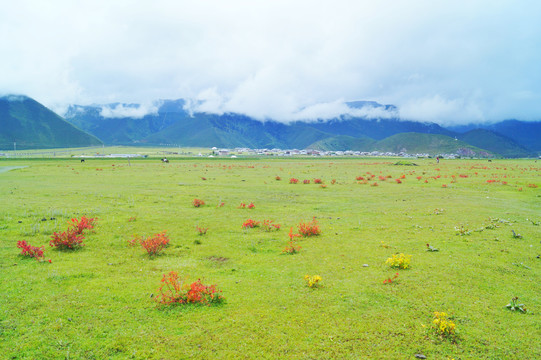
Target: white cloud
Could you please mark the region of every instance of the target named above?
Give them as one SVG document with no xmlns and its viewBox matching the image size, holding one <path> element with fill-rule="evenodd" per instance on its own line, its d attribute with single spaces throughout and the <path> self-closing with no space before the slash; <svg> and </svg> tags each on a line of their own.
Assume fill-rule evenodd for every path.
<svg viewBox="0 0 541 360">
<path fill-rule="evenodd" d="M 197 101 L 191 101 L 186 104 L 185 109 L 192 113 L 197 112 L 219 114 L 229 112 L 244 113 L 262 121 L 269 120 L 275 120 L 283 122 L 302 121 L 312 121 L 333 119 L 342 116 L 373 118 L 395 118 L 399 116 L 399 112 L 394 109 L 387 109 L 382 106 L 374 106 L 369 104 L 359 108 L 354 108 L 349 106 L 342 100 L 338 100 L 333 102 L 312 104 L 300 109 L 293 108 L 287 112 L 280 112 L 272 109 L 272 105 L 267 109 L 263 106 L 252 111 L 243 112 L 241 105 L 237 109 L 234 105 L 234 101 L 226 99 L 218 94 L 215 89 L 209 89 L 198 96 Z M 278 107 L 279 110 L 283 109 Z"/>
<path fill-rule="evenodd" d="M 316 110 L 328 115 L 337 111 L 340 100 L 373 100 L 399 106 L 401 113 L 415 120 L 447 121 L 496 120 L 511 117 L 541 119 L 541 73 L 538 69 L 541 59 L 539 14 L 541 2 L 534 0 L 515 2 L 500 0 L 437 2 L 432 0 L 360 1 L 340 0 L 326 2 L 277 0 L 273 1 L 211 0 L 204 1 L 166 0 L 116 1 L 21 0 L 3 3 L 0 13 L 0 30 L 3 34 L 0 53 L 0 92 L 26 94 L 51 107 L 74 103 L 148 102 L 160 98 L 185 98 L 209 111 L 223 112 L 236 111 L 262 119 L 271 118 L 290 120 L 302 116 L 317 117 Z"/>
<path fill-rule="evenodd" d="M 425 122 L 433 122 L 443 124 L 477 123 L 486 121 L 482 112 L 475 103 L 471 103 L 464 99 L 446 99 L 439 95 L 413 99 L 401 105 L 400 110 L 400 116 L 404 119 L 413 119 Z"/>
<path fill-rule="evenodd" d="M 100 115 L 106 118 L 120 118 L 127 117 L 138 118 L 142 118 L 147 115 L 154 115 L 158 113 L 159 105 L 155 103 L 153 104 L 143 104 L 131 105 L 117 104 L 110 106 L 104 106 L 101 108 Z"/>
</svg>

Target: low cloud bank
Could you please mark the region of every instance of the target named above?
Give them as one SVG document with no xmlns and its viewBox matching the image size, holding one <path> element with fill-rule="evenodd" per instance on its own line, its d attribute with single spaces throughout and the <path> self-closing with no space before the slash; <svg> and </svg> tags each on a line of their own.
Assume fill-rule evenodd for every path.
<svg viewBox="0 0 541 360">
<path fill-rule="evenodd" d="M 105 118 L 123 118 L 127 117 L 136 118 L 142 118 L 147 115 L 155 115 L 158 113 L 159 105 L 158 103 L 153 103 L 151 104 L 125 104 L 105 105 L 101 108 L 100 115 Z"/>
<path fill-rule="evenodd" d="M 210 89 L 203 92 L 195 99 L 187 100 L 184 109 L 191 114 L 198 113 L 204 113 L 220 115 L 227 113 L 239 113 L 253 118 L 260 121 L 276 121 L 286 123 L 297 121 L 311 122 L 321 120 L 327 120 L 336 119 L 342 117 L 358 117 L 372 119 L 378 119 L 399 118 L 399 111 L 393 106 L 386 107 L 375 102 L 363 102 L 363 105 L 350 106 L 343 100 L 338 100 L 331 102 L 325 102 L 302 105 L 296 104 L 291 98 L 280 104 L 275 104 L 275 101 L 265 101 L 270 99 L 265 99 L 250 103 L 240 102 L 233 97 L 227 98 L 219 93 L 214 89 Z"/>
</svg>

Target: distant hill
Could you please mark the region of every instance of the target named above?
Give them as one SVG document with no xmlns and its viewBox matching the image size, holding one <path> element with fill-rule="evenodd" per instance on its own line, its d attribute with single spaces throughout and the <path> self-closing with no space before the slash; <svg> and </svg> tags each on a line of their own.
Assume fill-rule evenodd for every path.
<svg viewBox="0 0 541 360">
<path fill-rule="evenodd" d="M 9 95 L 0 98 L 0 149 L 13 149 L 16 142 L 16 149 L 51 148 L 78 147 L 101 145 L 102 143 L 99 139 L 79 129 L 66 121 L 61 117 L 39 103 L 29 97 L 17 95 Z"/>
<path fill-rule="evenodd" d="M 333 119 L 326 121 L 319 121 L 311 124 L 311 126 L 321 131 L 338 135 L 344 135 L 356 137 L 366 136 L 378 140 L 380 140 L 399 133 L 412 132 L 434 134 L 440 134 L 452 136 L 456 133 L 432 123 L 424 123 L 411 121 L 401 120 L 397 118 L 384 119 L 380 118 L 372 119 L 348 117 L 342 117 L 337 119 Z"/>
<path fill-rule="evenodd" d="M 346 150 L 361 151 L 373 151 L 375 145 L 377 141 L 368 137 L 360 137 L 360 138 L 344 135 L 336 135 L 338 136 L 329 137 L 318 141 L 308 146 L 309 150 L 310 149 L 325 151 L 342 151 Z"/>
<path fill-rule="evenodd" d="M 163 100 L 157 113 L 145 115 L 141 117 L 125 116 L 118 116 L 122 114 L 105 117 L 103 109 L 115 109 L 120 106 L 125 109 L 131 109 L 138 110 L 139 104 L 122 104 L 116 103 L 112 104 L 83 106 L 79 105 L 71 105 L 64 116 L 66 120 L 97 137 L 108 144 L 113 144 L 126 145 L 140 142 L 146 137 L 162 130 L 182 119 L 188 116 L 187 112 L 183 110 L 184 100 Z"/>
<path fill-rule="evenodd" d="M 491 152 L 496 153 L 504 157 L 516 158 L 519 157 L 526 157 L 534 155 L 532 151 L 524 147 L 519 145 L 511 139 L 493 131 L 485 129 L 474 129 L 462 134 L 458 134 L 457 138 L 463 141 L 474 146 L 485 149 Z"/>
<path fill-rule="evenodd" d="M 465 133 L 472 130 L 479 129 L 485 129 L 490 130 L 506 137 L 512 140 L 521 146 L 535 152 L 541 153 L 541 121 L 534 121 L 530 122 L 514 120 L 506 120 L 501 122 L 490 124 L 471 124 L 448 127 L 449 130 L 459 133 Z"/>
<path fill-rule="evenodd" d="M 484 149 L 473 146 L 470 144 L 445 135 L 437 134 L 405 133 L 400 133 L 377 142 L 374 147 L 376 151 L 388 152 L 427 153 L 431 155 L 456 153 L 460 155 L 471 156 L 484 156 L 491 153 Z"/>
<path fill-rule="evenodd" d="M 136 107 L 136 104 L 114 104 L 87 106 L 73 105 L 65 115 L 67 120 L 98 137 L 109 144 L 122 144 L 142 142 L 151 144 L 172 143 L 187 146 L 193 145 L 226 147 L 245 146 L 260 148 L 268 147 L 303 148 L 317 141 L 338 135 L 358 137 L 367 136 L 374 139 L 382 139 L 401 132 L 410 132 L 431 133 L 451 135 L 452 132 L 436 124 L 407 121 L 396 119 L 370 119 L 358 117 L 344 116 L 330 120 L 321 120 L 309 122 L 297 121 L 286 124 L 274 121 L 262 122 L 241 114 L 229 113 L 220 115 L 203 113 L 189 114 L 183 107 L 184 101 L 181 99 L 160 101 L 157 111 L 139 118 L 116 116 L 105 116 L 104 108 L 109 109 L 119 106 L 125 108 Z M 363 107 L 380 108 L 387 110 L 396 110 L 392 105 L 382 105 L 375 102 L 347 102 L 352 109 L 359 109 Z"/>
<path fill-rule="evenodd" d="M 367 137 L 357 138 L 349 136 L 341 135 L 324 139 L 317 142 L 309 146 L 310 149 L 323 150 L 349 150 L 369 152 L 375 151 L 382 152 L 391 152 L 396 153 L 405 152 L 411 154 L 428 154 L 434 156 L 440 154 L 458 154 L 464 156 L 494 156 L 493 152 L 474 146 L 466 142 L 445 135 L 439 134 L 407 133 L 399 133 L 378 141 Z"/>
<path fill-rule="evenodd" d="M 529 149 L 541 153 L 541 121 L 528 122 L 513 120 L 507 120 L 489 126 L 488 129 L 494 131 L 507 137 Z"/>
<path fill-rule="evenodd" d="M 72 105 L 65 116 L 67 120 L 111 145 L 144 144 L 152 145 L 169 144 L 180 146 L 201 146 L 231 148 L 235 147 L 300 149 L 309 148 L 325 150 L 367 150 L 390 149 L 394 152 L 404 148 L 411 152 L 436 153 L 451 153 L 453 149 L 469 149 L 474 152 L 483 151 L 508 157 L 527 156 L 531 154 L 522 141 L 532 145 L 528 148 L 533 151 L 541 141 L 536 124 L 508 122 L 492 125 L 501 127 L 514 134 L 515 138 L 502 136 L 498 131 L 466 133 L 474 128 L 464 127 L 444 128 L 434 123 L 423 123 L 399 119 L 396 107 L 371 101 L 357 101 L 344 103 L 352 110 L 351 114 L 364 113 L 358 110 L 373 110 L 386 116 L 377 118 L 359 117 L 344 115 L 328 120 L 283 122 L 261 121 L 237 113 L 213 114 L 196 112 L 190 114 L 185 108 L 185 100 L 158 100 L 153 109 L 139 116 L 131 115 L 145 109 L 137 104 L 113 104 L 88 106 Z M 444 136 L 413 136 L 412 133 Z M 410 135 L 393 137 L 405 133 Z"/>
<path fill-rule="evenodd" d="M 238 114 L 229 114 L 220 115 L 197 113 L 193 116 L 187 116 L 169 127 L 144 139 L 147 143 L 179 143 L 188 146 L 213 146 L 230 148 L 235 147 L 266 148 L 298 148 L 302 149 L 314 142 L 332 135 L 313 128 L 301 122 L 288 125 L 271 121 L 263 122 Z"/>
</svg>

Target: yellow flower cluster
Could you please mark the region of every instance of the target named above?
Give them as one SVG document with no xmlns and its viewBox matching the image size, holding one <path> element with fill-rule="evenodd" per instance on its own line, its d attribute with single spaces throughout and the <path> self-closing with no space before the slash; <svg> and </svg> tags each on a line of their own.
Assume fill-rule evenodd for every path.
<svg viewBox="0 0 541 360">
<path fill-rule="evenodd" d="M 317 275 L 312 276 L 308 275 L 305 275 L 304 279 L 306 282 L 308 287 L 313 288 L 319 287 L 320 286 L 319 282 L 322 281 L 322 280 L 321 276 Z"/>
<path fill-rule="evenodd" d="M 444 312 L 434 312 L 435 317 L 433 321 L 434 327 L 437 333 L 442 336 L 453 335 L 455 332 L 456 325 L 455 324 L 452 320 L 448 319 L 447 314 Z"/>
<path fill-rule="evenodd" d="M 411 255 L 405 255 L 402 253 L 398 254 L 400 255 L 395 254 L 391 256 L 393 257 L 387 259 L 386 262 L 388 264 L 393 268 L 407 269 L 409 266 L 411 258 Z"/>
</svg>

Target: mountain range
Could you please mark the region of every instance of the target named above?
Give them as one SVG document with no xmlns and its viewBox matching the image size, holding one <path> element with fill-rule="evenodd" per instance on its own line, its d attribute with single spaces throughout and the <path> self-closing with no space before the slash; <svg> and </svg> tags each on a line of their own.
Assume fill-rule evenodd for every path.
<svg viewBox="0 0 541 360">
<path fill-rule="evenodd" d="M 28 149 L 74 147 L 98 146 L 104 144 L 97 137 L 82 131 L 55 113 L 36 101 L 26 96 L 14 95 L 0 97 L 0 149 Z"/>
<path fill-rule="evenodd" d="M 140 104 L 71 105 L 62 118 L 28 97 L 16 104 L 16 96 L 0 97 L 0 124 L 8 124 L 7 129 L 16 128 L 24 123 L 27 129 L 25 133 L 0 130 L 0 149 L 14 141 L 23 146 L 27 144 L 33 147 L 52 147 L 55 143 L 62 146 L 85 146 L 102 143 L 110 145 L 164 145 L 232 148 L 239 147 L 260 148 L 378 151 L 439 154 L 444 153 L 456 153 L 474 156 L 492 155 L 506 157 L 522 157 L 535 156 L 541 152 L 541 122 L 527 122 L 511 120 L 493 124 L 457 126 L 445 128 L 434 123 L 426 123 L 404 120 L 397 117 L 373 118 L 345 115 L 328 120 L 279 122 L 270 120 L 262 121 L 237 113 L 214 114 L 186 111 L 186 100 L 161 100 L 148 112 Z M 349 109 L 382 109 L 392 114 L 397 109 L 392 105 L 383 105 L 369 101 L 346 102 Z M 69 136 L 71 142 L 67 144 L 66 128 L 76 131 L 78 135 Z M 54 136 L 47 131 L 56 129 L 64 135 Z M 30 127 L 33 122 L 37 124 L 35 128 Z M 22 139 L 15 140 L 16 135 Z M 48 114 L 45 120 L 43 114 Z"/>
</svg>

